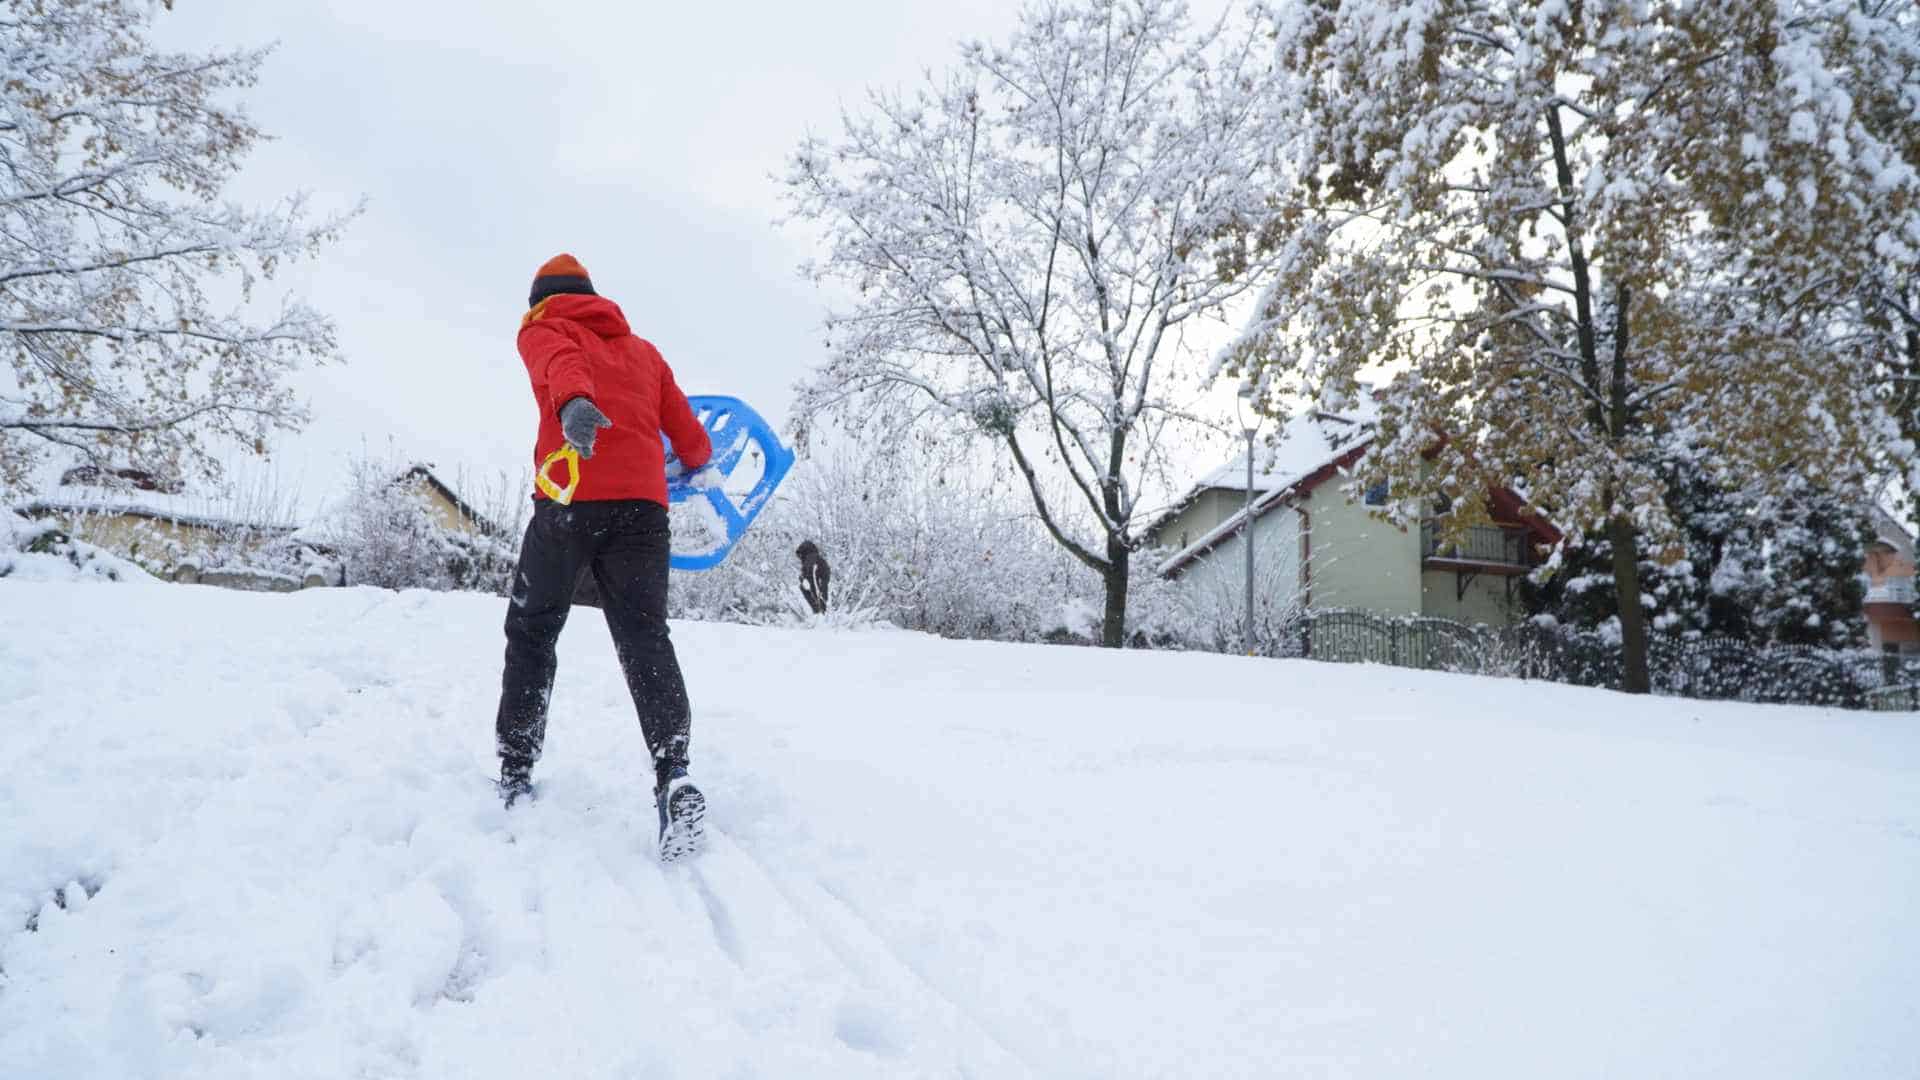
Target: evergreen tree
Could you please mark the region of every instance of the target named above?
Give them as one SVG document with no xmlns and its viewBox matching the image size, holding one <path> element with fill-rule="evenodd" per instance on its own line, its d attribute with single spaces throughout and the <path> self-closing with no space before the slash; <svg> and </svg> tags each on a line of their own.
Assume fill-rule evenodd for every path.
<svg viewBox="0 0 1920 1080">
<path fill-rule="evenodd" d="M 1849 491 L 1824 491 L 1801 480 L 1787 481 L 1783 496 L 1759 496 L 1718 483 L 1701 461 L 1701 448 L 1674 443 L 1675 454 L 1653 466 L 1662 481 L 1664 508 L 1684 537 L 1684 552 L 1672 562 L 1642 557 L 1639 566 L 1644 617 L 1654 630 L 1678 636 L 1720 635 L 1750 642 L 1855 647 L 1863 640 L 1861 565 L 1870 528 L 1861 502 Z M 1562 624 L 1590 630 L 1606 626 L 1618 616 L 1617 594 L 1612 585 L 1612 553 L 1606 533 L 1598 531 L 1569 546 L 1551 580 L 1525 586 L 1529 608 Z"/>
<path fill-rule="evenodd" d="M 1871 526 L 1859 499 L 1838 498 L 1801 481 L 1789 488 L 1789 495 L 1773 509 L 1756 600 L 1752 607 L 1755 637 L 1775 643 L 1857 648 L 1866 638 L 1862 608 L 1865 592 L 1862 574 L 1865 547 L 1871 538 Z"/>
</svg>

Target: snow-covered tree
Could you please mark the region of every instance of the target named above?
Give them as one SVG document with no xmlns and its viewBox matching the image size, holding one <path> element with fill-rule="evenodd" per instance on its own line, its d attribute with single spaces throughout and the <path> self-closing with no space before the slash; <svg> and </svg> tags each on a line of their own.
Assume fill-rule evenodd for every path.
<svg viewBox="0 0 1920 1080">
<path fill-rule="evenodd" d="M 223 101 L 229 92 L 252 85 L 265 51 L 179 53 L 157 50 L 146 36 L 157 7 L 148 0 L 0 1 L 0 363 L 0 490 L 18 483 L 39 453 L 58 446 L 92 459 L 166 475 L 220 471 L 208 440 L 224 438 L 260 453 L 267 437 L 304 419 L 284 381 L 300 364 L 333 354 L 331 322 L 305 305 L 289 301 L 262 318 L 251 313 L 251 292 L 286 260 L 309 253 L 339 227 L 337 217 L 310 224 L 301 195 L 260 210 L 222 201 L 223 189 L 262 134 L 242 110 Z"/>
<path fill-rule="evenodd" d="M 1701 449 L 1669 440 L 1663 447 L 1671 456 L 1656 465 L 1663 487 L 1664 509 L 1682 536 L 1683 557 L 1664 563 L 1642 551 L 1638 568 L 1643 612 L 1654 630 L 1680 637 L 1716 635 L 1752 642 L 1850 647 L 1864 638 L 1862 567 L 1868 526 L 1862 493 L 1824 490 L 1803 478 L 1758 486 L 1769 491 L 1725 487 L 1707 466 Z M 1610 542 L 1602 529 L 1564 551 L 1559 572 L 1550 580 L 1527 589 L 1529 608 L 1562 624 L 1585 629 L 1607 628 L 1618 616 Z"/>
<path fill-rule="evenodd" d="M 1887 258 L 1859 294 L 1859 321 L 1848 329 L 1861 335 L 1864 345 L 1878 350 L 1886 381 L 1886 398 L 1906 445 L 1882 465 L 1886 473 L 1903 477 L 1907 491 L 1920 491 L 1920 421 L 1920 262 Z M 1864 125 L 1882 139 L 1899 148 L 1900 156 L 1909 163 L 1920 162 L 1920 120 L 1912 87 L 1920 80 L 1920 4 L 1909 0 L 1861 0 L 1860 11 L 1880 21 L 1880 31 L 1873 34 L 1856 62 L 1836 72 Z M 1860 242 L 1872 244 L 1875 238 L 1862 236 Z"/>
<path fill-rule="evenodd" d="M 1238 315 L 1280 256 L 1247 230 L 1264 218 L 1276 189 L 1274 118 L 1260 106 L 1269 78 L 1266 40 L 1224 22 L 1193 31 L 1183 4 L 1166 0 L 1084 0 L 1029 7 L 1006 45 L 969 44 L 955 67 L 912 93 L 875 93 L 836 140 L 808 139 L 794 155 L 786 181 L 793 216 L 822 230 L 825 254 L 808 273 L 846 288 L 852 299 L 827 318 L 829 355 L 799 401 L 804 415 L 834 414 L 852 427 L 872 418 L 908 416 L 918 429 L 987 440 L 1019 470 L 1040 519 L 1055 541 L 1102 580 L 1104 644 L 1123 642 L 1134 523 L 1144 484 L 1163 464 L 1164 439 L 1183 424 L 1207 365 L 1194 359 L 1197 325 Z"/>
<path fill-rule="evenodd" d="M 677 614 L 761 622 L 812 621 L 798 590 L 797 546 L 813 541 L 832 567 L 832 620 L 872 621 L 959 638 L 1037 640 L 1068 622 L 1062 610 L 1082 606 L 1085 576 L 1046 534 L 1023 497 L 972 455 L 910 441 L 880 451 L 847 445 L 799 464 L 778 496 L 723 564 L 713 570 L 676 575 L 670 595 Z"/>
<path fill-rule="evenodd" d="M 317 533 L 339 565 L 346 584 L 400 589 L 415 588 L 509 593 L 518 552 L 517 518 L 524 513 L 517 507 L 503 506 L 498 494 L 508 489 L 502 484 L 486 488 L 487 505 L 503 515 L 500 520 L 470 521 L 462 514 L 458 527 L 451 526 L 429 505 L 429 486 L 419 467 L 400 465 L 390 454 L 386 459 L 364 452 L 351 460 L 345 493 L 327 511 Z"/>
<path fill-rule="evenodd" d="M 1813 477 L 1827 490 L 1856 489 L 1889 435 L 1876 349 L 1841 328 L 1863 287 L 1890 268 L 1912 268 L 1920 251 L 1920 176 L 1908 155 L 1920 108 L 1910 0 L 1743 0 L 1709 4 L 1632 0 L 1432 0 L 1395 4 L 1305 0 L 1272 9 L 1281 70 L 1275 109 L 1299 122 L 1298 163 L 1307 173 L 1311 210 L 1282 217 L 1291 255 L 1264 311 L 1271 321 L 1245 339 L 1228 370 L 1279 385 L 1278 372 L 1339 393 L 1369 364 L 1399 370 L 1382 395 L 1381 438 L 1357 482 L 1391 481 L 1417 513 L 1449 496 L 1448 529 L 1480 515 L 1489 482 L 1512 485 L 1567 533 L 1608 537 L 1628 689 L 1649 688 L 1638 567 L 1644 551 L 1666 563 L 1684 557 L 1684 540 L 1662 497 L 1661 439 L 1698 444 L 1715 481 L 1764 498 Z M 1850 89 L 1870 76 L 1882 111 L 1867 117 Z"/>
<path fill-rule="evenodd" d="M 1864 644 L 1867 624 L 1862 612 L 1865 590 L 1862 569 L 1872 527 L 1858 493 L 1842 499 L 1801 477 L 1762 506 L 1764 549 L 1750 560 L 1760 566 L 1757 595 L 1748 608 L 1751 639 L 1775 643 L 1843 648 Z"/>
<path fill-rule="evenodd" d="M 1861 298 L 1862 327 L 1866 332 L 1876 335 L 1884 347 L 1890 410 L 1906 441 L 1920 446 L 1920 270 L 1901 283 L 1886 277 L 1871 283 Z M 1920 490 L 1911 468 L 1920 463 L 1920 455 L 1913 455 L 1906 463 L 1891 462 L 1893 473 L 1906 479 L 1908 490 Z"/>
<path fill-rule="evenodd" d="M 447 566 L 457 553 L 440 523 L 435 519 L 418 484 L 388 463 L 364 454 L 350 462 L 348 487 L 341 501 L 330 512 L 323 531 L 328 545 L 343 567 L 346 584 L 394 588 L 452 589 L 454 582 Z"/>
</svg>

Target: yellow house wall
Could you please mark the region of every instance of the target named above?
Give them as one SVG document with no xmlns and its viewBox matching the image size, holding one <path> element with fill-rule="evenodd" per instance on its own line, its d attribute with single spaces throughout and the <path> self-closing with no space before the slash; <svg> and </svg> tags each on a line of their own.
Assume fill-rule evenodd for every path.
<svg viewBox="0 0 1920 1080">
<path fill-rule="evenodd" d="M 1457 575 L 1453 571 L 1427 570 L 1422 573 L 1423 593 L 1422 613 L 1429 616 L 1497 627 L 1511 625 L 1525 617 L 1517 579 L 1483 573 L 1473 578 L 1465 587 L 1464 594 L 1456 596 L 1459 588 Z M 1514 582 L 1510 598 L 1507 584 L 1510 579 Z"/>
<path fill-rule="evenodd" d="M 1508 578 L 1483 572 L 1468 583 L 1460 596 L 1454 572 L 1424 569 L 1418 529 L 1404 529 L 1374 516 L 1372 507 L 1348 498 L 1337 479 L 1320 485 L 1300 504 L 1311 513 L 1310 566 L 1312 607 L 1323 610 L 1344 609 L 1403 616 L 1424 615 L 1493 626 L 1508 626 L 1525 618 L 1517 581 L 1509 595 Z M 1160 546 L 1177 550 L 1183 531 L 1191 543 L 1241 509 L 1241 492 L 1209 490 L 1159 529 L 1154 537 Z M 1231 537 L 1185 572 L 1197 581 L 1238 566 L 1241 550 Z M 1270 526 L 1269 518 L 1297 517 L 1291 508 L 1276 508 L 1263 515 L 1261 524 Z"/>
<path fill-rule="evenodd" d="M 1373 517 L 1365 504 L 1349 500 L 1335 480 L 1316 488 L 1305 502 L 1311 514 L 1312 606 L 1319 609 L 1355 609 L 1395 615 L 1419 614 L 1422 607 L 1418 534 Z"/>
<path fill-rule="evenodd" d="M 214 544 L 218 539 L 216 532 L 207 527 L 126 514 L 53 515 L 63 530 L 78 539 L 130 559 L 155 572 L 164 573 L 173 569 L 181 557 Z"/>
<path fill-rule="evenodd" d="M 1300 577 L 1298 562 L 1300 549 L 1297 516 L 1289 508 L 1279 508 L 1259 516 L 1255 524 L 1256 588 L 1268 592 L 1277 592 L 1282 599 L 1297 599 Z M 1244 534 L 1237 532 L 1224 538 L 1206 554 L 1189 563 L 1180 579 L 1183 588 L 1218 597 L 1239 598 L 1246 583 Z"/>
<path fill-rule="evenodd" d="M 1173 551 L 1184 548 L 1225 522 L 1244 507 L 1244 492 L 1221 489 L 1210 489 L 1197 496 L 1193 503 L 1158 528 L 1152 536 L 1153 545 Z"/>
<path fill-rule="evenodd" d="M 425 479 L 416 477 L 413 482 L 415 490 L 424 502 L 438 525 L 450 531 L 473 531 L 474 523 L 463 514 L 455 504 Z"/>
</svg>

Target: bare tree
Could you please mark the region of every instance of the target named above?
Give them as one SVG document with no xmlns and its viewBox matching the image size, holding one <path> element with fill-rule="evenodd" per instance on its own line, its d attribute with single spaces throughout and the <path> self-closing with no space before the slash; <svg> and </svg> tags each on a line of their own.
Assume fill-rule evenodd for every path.
<svg viewBox="0 0 1920 1080">
<path fill-rule="evenodd" d="M 40 452 L 55 447 L 164 474 L 220 471 L 207 440 L 224 436 L 259 454 L 269 436 L 304 420 L 283 380 L 302 363 L 331 357 L 334 344 L 331 322 L 304 304 L 288 301 L 266 318 L 250 314 L 252 291 L 287 259 L 309 253 L 336 232 L 344 218 L 308 223 L 304 196 L 295 195 L 262 210 L 222 202 L 222 189 L 263 134 L 239 108 L 221 103 L 227 92 L 252 85 L 266 52 L 169 53 L 155 49 L 145 35 L 157 8 L 143 0 L 50 3 L 4 0 L 0 4 L 0 354 L 0 488 L 17 485 Z M 222 304 L 210 293 L 239 293 Z"/>
<path fill-rule="evenodd" d="M 950 637 L 1036 640 L 1063 624 L 1065 609 L 1086 607 L 1088 578 L 1036 522 L 1023 486 L 1004 464 L 997 472 L 981 467 L 980 455 L 912 442 L 880 452 L 863 446 L 816 454 L 796 467 L 774 502 L 724 563 L 710 571 L 677 575 L 670 594 L 677 615 L 777 623 L 809 619 L 809 610 L 793 575 L 795 546 L 810 540 L 833 561 L 833 621 L 880 622 Z"/>
<path fill-rule="evenodd" d="M 991 442 L 1015 465 L 1052 540 L 1103 578 L 1102 642 L 1113 647 L 1124 641 L 1133 525 L 1144 482 L 1163 465 L 1163 438 L 1192 421 L 1183 410 L 1208 373 L 1189 336 L 1195 324 L 1230 321 L 1279 256 L 1247 234 L 1245 223 L 1265 219 L 1276 189 L 1274 124 L 1259 103 L 1268 79 L 1266 40 L 1225 21 L 1195 33 L 1181 4 L 1164 0 L 1086 0 L 1029 8 L 1007 45 L 969 44 L 955 68 L 913 93 L 874 93 L 864 114 L 847 116 L 839 140 L 807 139 L 785 177 L 794 218 L 822 228 L 826 253 L 809 274 L 847 287 L 855 299 L 828 317 L 829 358 L 801 395 L 802 415 L 833 412 L 853 427 L 874 416 Z"/>
</svg>

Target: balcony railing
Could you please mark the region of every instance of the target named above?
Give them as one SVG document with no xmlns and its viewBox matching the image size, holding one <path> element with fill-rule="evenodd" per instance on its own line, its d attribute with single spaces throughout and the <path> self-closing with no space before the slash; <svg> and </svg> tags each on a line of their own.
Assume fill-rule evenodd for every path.
<svg viewBox="0 0 1920 1080">
<path fill-rule="evenodd" d="M 1518 567 L 1530 566 L 1526 530 L 1518 527 L 1494 526 L 1473 526 L 1456 542 L 1443 542 L 1435 525 L 1423 524 L 1421 535 L 1423 559 Z"/>
<path fill-rule="evenodd" d="M 1908 576 L 1897 578 L 1887 578 L 1877 583 L 1869 583 L 1865 598 L 1867 603 L 1890 603 L 1912 605 L 1916 602 L 1916 590 L 1914 580 Z"/>
</svg>

